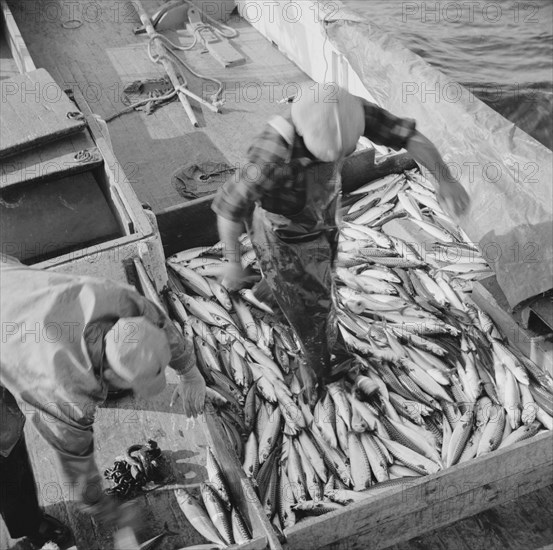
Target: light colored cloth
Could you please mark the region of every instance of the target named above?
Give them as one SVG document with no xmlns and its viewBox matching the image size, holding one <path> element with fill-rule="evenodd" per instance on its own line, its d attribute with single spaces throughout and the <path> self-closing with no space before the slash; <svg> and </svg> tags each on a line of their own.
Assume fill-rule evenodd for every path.
<svg viewBox="0 0 553 550">
<path fill-rule="evenodd" d="M 144 317 L 133 317 L 118 320 L 105 336 L 105 354 L 107 362 L 113 371 L 128 384 L 137 393 L 144 396 L 155 395 L 162 392 L 166 384 L 165 369 L 171 358 L 168 342 L 164 332 Z"/>
<path fill-rule="evenodd" d="M 89 495 L 98 495 L 93 486 L 101 482 L 93 457 L 93 424 L 97 405 L 106 399 L 108 389 L 102 378 L 104 363 L 104 336 L 119 319 L 143 316 L 164 331 L 170 347 L 171 367 L 184 373 L 184 342 L 182 336 L 164 313 L 130 286 L 104 279 L 70 275 L 30 268 L 3 254 L 0 258 L 0 316 L 2 329 L 0 352 L 0 385 L 16 398 L 23 415 L 31 417 L 36 428 L 57 453 L 62 477 L 67 486 L 73 488 L 75 499 L 87 502 Z M 0 442 L 5 453 L 15 441 L 4 438 L 5 426 L 2 418 Z M 19 422 L 12 436 L 17 442 L 24 423 Z"/>
<path fill-rule="evenodd" d="M 291 117 L 297 132 L 302 137 L 306 147 L 316 158 L 324 162 L 334 162 L 354 152 L 359 138 L 363 135 L 365 124 L 363 106 L 360 98 L 352 95 L 336 85 L 327 85 L 323 93 L 317 86 L 303 84 L 291 107 Z"/>
<path fill-rule="evenodd" d="M 256 203 L 260 202 L 264 210 L 290 217 L 305 207 L 307 181 L 304 175 L 305 169 L 315 164 L 322 165 L 307 148 L 302 138 L 293 126 L 290 132 L 291 118 L 286 117 L 285 124 L 277 117 L 270 120 L 252 143 L 247 152 L 247 159 L 236 176 L 229 178 L 217 193 L 212 204 L 212 208 L 216 214 L 228 220 L 238 223 L 250 220 Z M 397 117 L 372 103 L 362 99 L 364 126 L 364 135 L 374 143 L 398 149 L 405 147 L 408 141 L 416 132 L 416 122 L 411 119 Z"/>
</svg>

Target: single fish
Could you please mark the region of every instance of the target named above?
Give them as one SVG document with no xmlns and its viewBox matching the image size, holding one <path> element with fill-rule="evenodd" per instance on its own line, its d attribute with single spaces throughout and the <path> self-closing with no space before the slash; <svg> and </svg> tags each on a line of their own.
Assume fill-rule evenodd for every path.
<svg viewBox="0 0 553 550">
<path fill-rule="evenodd" d="M 295 499 L 297 501 L 307 500 L 307 495 L 305 474 L 302 465 L 301 458 L 291 440 L 288 449 L 288 453 L 287 474 L 291 484 Z"/>
<path fill-rule="evenodd" d="M 237 508 L 233 507 L 231 514 L 231 520 L 232 532 L 235 543 L 238 544 L 246 543 L 252 540 L 249 530 L 245 522 Z"/>
<path fill-rule="evenodd" d="M 447 468 L 457 463 L 463 451 L 472 432 L 473 419 L 474 415 L 473 411 L 471 410 L 465 412 L 458 423 L 453 430 L 448 444 L 447 457 L 445 464 Z"/>
<path fill-rule="evenodd" d="M 190 248 L 170 256 L 167 260 L 170 263 L 184 263 L 188 262 L 205 254 L 208 249 L 207 247 L 202 246 L 200 247 Z"/>
<path fill-rule="evenodd" d="M 379 439 L 387 448 L 392 455 L 409 467 L 422 474 L 429 474 L 438 472 L 440 469 L 440 465 L 403 445 L 390 439 L 379 437 Z"/>
<path fill-rule="evenodd" d="M 280 471 L 278 507 L 279 516 L 282 526 L 286 529 L 292 527 L 296 522 L 296 517 L 293 508 L 296 501 L 291 485 L 286 472 L 286 468 L 281 467 Z"/>
<path fill-rule="evenodd" d="M 297 438 L 294 438 L 291 443 L 294 447 L 299 457 L 304 475 L 305 482 L 306 496 L 313 500 L 321 500 L 323 496 L 318 476 L 309 458 L 302 447 L 299 443 Z"/>
<path fill-rule="evenodd" d="M 261 495 L 261 504 L 267 518 L 271 519 L 275 513 L 277 509 L 278 480 L 278 469 L 274 466 L 269 474 L 269 478 L 265 488 Z"/>
<path fill-rule="evenodd" d="M 232 532 L 232 528 L 229 515 L 222 501 L 221 501 L 213 487 L 205 483 L 201 483 L 200 490 L 205 507 L 212 522 L 221 537 L 227 545 L 233 544 L 234 541 Z"/>
<path fill-rule="evenodd" d="M 211 290 L 212 294 L 226 311 L 232 311 L 232 304 L 230 296 L 227 289 L 213 278 L 207 278 L 205 279 L 208 283 Z"/>
<path fill-rule="evenodd" d="M 491 405 L 490 410 L 489 420 L 485 427 L 477 450 L 476 457 L 482 456 L 498 448 L 501 443 L 506 422 L 506 414 L 503 407 L 496 405 Z"/>
<path fill-rule="evenodd" d="M 370 464 L 359 437 L 359 435 L 354 432 L 348 432 L 348 453 L 350 464 L 351 474 L 353 482 L 353 487 L 355 491 L 361 491 L 371 485 L 371 471 Z"/>
<path fill-rule="evenodd" d="M 230 512 L 231 508 L 231 502 L 226 477 L 211 449 L 208 447 L 206 450 L 206 468 L 208 479 L 212 487 L 220 498 L 223 503 Z"/>
<path fill-rule="evenodd" d="M 326 483 L 328 476 L 326 467 L 323 459 L 320 453 L 306 431 L 304 430 L 298 434 L 298 442 L 317 474 L 320 480 L 324 483 Z"/>
<path fill-rule="evenodd" d="M 523 425 L 518 428 L 511 433 L 505 438 L 503 440 L 499 446 L 498 449 L 504 448 L 523 440 L 527 439 L 534 436 L 539 430 L 541 426 L 540 422 L 535 421 L 527 425 Z"/>
<path fill-rule="evenodd" d="M 239 291 L 239 295 L 247 302 L 259 309 L 266 312 L 274 315 L 274 312 L 272 308 L 263 302 L 260 301 L 256 298 L 251 289 L 243 289 Z"/>
<path fill-rule="evenodd" d="M 300 501 L 295 504 L 292 509 L 296 512 L 300 512 L 304 514 L 309 515 L 317 516 L 337 510 L 342 509 L 344 506 L 335 502 L 321 501 L 307 501 L 303 500 L 305 501 Z"/>
<path fill-rule="evenodd" d="M 195 271 L 181 264 L 173 263 L 169 263 L 168 266 L 176 272 L 186 287 L 195 293 L 207 299 L 213 298 L 213 293 L 207 280 Z"/>
<path fill-rule="evenodd" d="M 345 391 L 342 385 L 338 383 L 332 383 L 327 385 L 328 391 L 336 407 L 336 415 L 342 419 L 348 431 L 351 430 L 351 411 L 348 399 L 347 399 Z"/>
<path fill-rule="evenodd" d="M 180 508 L 189 522 L 203 537 L 212 542 L 224 547 L 225 543 L 219 534 L 210 517 L 206 511 L 198 501 L 189 493 L 183 489 L 176 489 L 175 495 Z"/>
<path fill-rule="evenodd" d="M 506 377 L 505 390 L 505 399 L 504 404 L 511 429 L 515 430 L 520 426 L 521 420 L 520 398 L 520 394 L 517 381 L 515 377 L 511 371 L 507 369 L 505 372 Z"/>
<path fill-rule="evenodd" d="M 282 421 L 282 415 L 280 409 L 276 407 L 272 416 L 267 422 L 259 438 L 259 447 L 258 454 L 259 464 L 262 464 L 267 458 L 277 443 Z"/>
<path fill-rule="evenodd" d="M 254 431 L 252 431 L 249 436 L 245 446 L 244 461 L 242 467 L 247 476 L 251 478 L 255 478 L 257 474 L 259 468 L 258 447 L 257 439 Z"/>
</svg>

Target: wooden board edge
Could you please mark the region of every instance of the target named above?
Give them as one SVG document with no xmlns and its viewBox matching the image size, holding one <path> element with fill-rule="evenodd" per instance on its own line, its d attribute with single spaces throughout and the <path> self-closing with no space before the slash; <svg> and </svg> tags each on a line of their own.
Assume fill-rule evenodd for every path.
<svg viewBox="0 0 553 550">
<path fill-rule="evenodd" d="M 456 494 L 450 498 L 432 503 L 426 507 L 371 526 L 364 532 L 357 532 L 353 536 L 356 548 L 364 548 L 383 549 L 393 545 L 400 544 L 429 532 L 446 526 L 507 502 L 511 501 L 542 488 L 553 484 L 552 464 L 546 464 L 528 471 L 524 479 L 524 487 L 520 485 L 520 479 L 519 475 L 508 476 L 496 481 L 492 485 L 478 488 L 485 498 L 478 498 L 478 491 L 470 490 L 464 493 Z M 306 540 L 303 534 L 301 540 Z"/>
<path fill-rule="evenodd" d="M 203 416 L 202 424 L 208 445 L 212 448 L 215 455 L 226 475 L 237 507 L 250 524 L 254 538 L 265 538 L 268 545 L 272 550 L 282 550 L 281 545 L 261 506 L 252 484 L 243 471 L 235 452 L 231 449 L 220 426 L 218 417 L 214 414 L 206 411 Z"/>
<path fill-rule="evenodd" d="M 8 147 L 3 148 L 0 152 L 0 162 L 9 162 L 11 158 L 15 155 L 27 152 L 28 151 L 57 142 L 81 132 L 85 129 L 86 125 L 84 121 L 78 121 L 78 123 L 70 127 L 66 128 L 48 136 L 41 136 L 35 139 L 29 139 L 22 143 L 18 143 Z"/>
<path fill-rule="evenodd" d="M 553 345 L 545 339 L 524 328 L 505 308 L 506 300 L 504 296 L 497 296 L 489 290 L 490 282 L 495 278 L 495 274 L 491 277 L 474 283 L 471 298 L 476 305 L 488 314 L 513 346 L 541 367 L 546 372 L 553 376 Z"/>
<path fill-rule="evenodd" d="M 411 514 L 420 514 L 429 504 L 438 504 L 448 499 L 440 499 L 440 491 L 444 488 L 461 487 L 457 495 L 473 492 L 478 487 L 489 489 L 502 479 L 515 478 L 523 479 L 533 469 L 545 468 L 553 473 L 553 455 L 552 434 L 548 432 L 506 448 L 418 479 L 409 482 L 407 489 L 403 486 L 394 487 L 366 501 L 352 504 L 341 510 L 315 518 L 311 518 L 287 530 L 285 534 L 290 548 L 303 548 L 298 543 L 316 535 L 320 539 L 321 547 L 348 537 L 341 533 L 355 532 L 358 525 L 365 525 L 374 522 L 375 528 L 389 521 L 385 515 L 402 517 Z M 486 472 L 486 480 L 476 486 L 474 481 L 482 470 Z M 504 476 L 500 475 L 501 470 L 506 467 L 512 468 Z M 405 498 L 410 493 L 419 497 L 410 501 Z M 484 509 L 494 506 L 496 503 L 489 503 Z M 454 517 L 451 521 L 462 518 Z M 553 479 L 543 485 L 552 483 Z"/>
<path fill-rule="evenodd" d="M 85 155 L 81 161 L 75 157 L 79 154 L 74 152 L 50 159 L 46 161 L 22 166 L 16 170 L 6 173 L 2 170 L 5 166 L 11 164 L 9 159 L 5 162 L 0 162 L 0 189 L 4 190 L 15 185 L 24 185 L 31 184 L 55 177 L 61 178 L 77 174 L 86 171 L 90 171 L 103 165 L 103 159 L 99 151 L 96 147 L 91 147 L 81 152 Z"/>
<path fill-rule="evenodd" d="M 35 70 L 37 69 L 24 41 L 18 26 L 8 5 L 6 0 L 0 0 L 1 18 L 1 26 L 11 51 L 13 58 L 17 65 L 20 72 L 23 73 Z"/>
</svg>

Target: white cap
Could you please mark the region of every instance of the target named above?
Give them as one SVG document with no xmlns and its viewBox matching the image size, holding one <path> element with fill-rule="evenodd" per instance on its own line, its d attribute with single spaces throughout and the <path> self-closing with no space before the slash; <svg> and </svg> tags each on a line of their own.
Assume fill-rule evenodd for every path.
<svg viewBox="0 0 553 550">
<path fill-rule="evenodd" d="M 308 150 L 318 159 L 325 162 L 333 162 L 352 153 L 355 149 L 358 141 L 364 131 L 365 125 L 363 105 L 360 98 L 335 85 L 322 86 L 316 94 L 312 84 L 303 84 L 291 109 L 292 120 L 299 135 L 301 135 Z"/>
<path fill-rule="evenodd" d="M 130 385 L 135 392 L 144 396 L 150 396 L 162 392 L 166 385 L 165 374 L 165 368 L 171 360 L 171 355 L 169 343 L 164 331 L 156 326 L 144 317 L 120 318 L 108 333 L 104 336 L 106 360 L 113 371 Z"/>
</svg>

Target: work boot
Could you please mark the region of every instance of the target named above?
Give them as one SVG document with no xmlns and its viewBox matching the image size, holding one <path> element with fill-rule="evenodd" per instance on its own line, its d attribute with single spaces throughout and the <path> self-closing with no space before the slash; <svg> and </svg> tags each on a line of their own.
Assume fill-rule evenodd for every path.
<svg viewBox="0 0 553 550">
<path fill-rule="evenodd" d="M 39 548 L 41 548 L 48 542 L 52 542 L 59 546 L 60 546 L 67 542 L 70 536 L 70 529 L 60 521 L 52 516 L 44 513 L 40 524 L 37 533 L 28 536 L 27 540 Z"/>
</svg>

